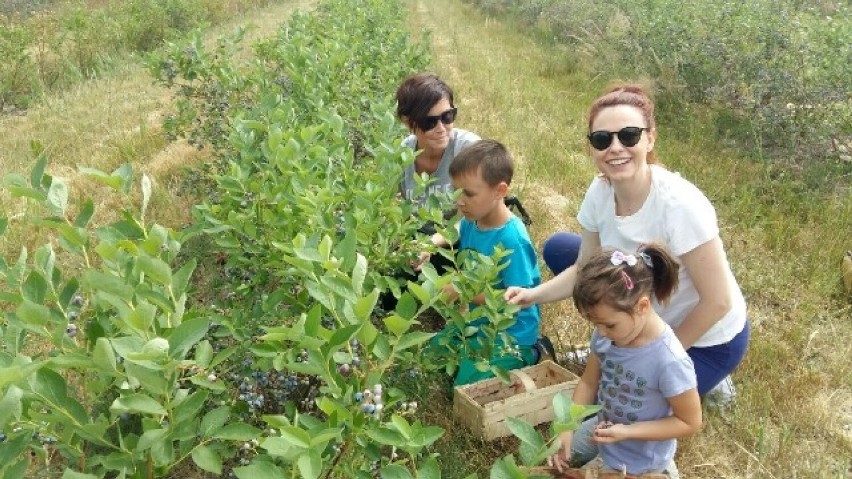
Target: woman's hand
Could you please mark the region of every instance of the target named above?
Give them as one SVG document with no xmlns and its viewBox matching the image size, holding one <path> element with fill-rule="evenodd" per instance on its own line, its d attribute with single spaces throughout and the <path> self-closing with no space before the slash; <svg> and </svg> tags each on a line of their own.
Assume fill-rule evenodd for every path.
<svg viewBox="0 0 852 479">
<path fill-rule="evenodd" d="M 573 431 L 567 431 L 560 434 L 558 438 L 561 444 L 560 449 L 554 454 L 548 458 L 547 462 L 549 466 L 554 467 L 561 473 L 562 472 L 570 467 L 571 449 L 573 435 Z"/>
<path fill-rule="evenodd" d="M 510 304 L 519 305 L 523 307 L 528 307 L 536 303 L 534 294 L 533 293 L 533 289 L 514 286 L 507 288 L 504 294 L 504 299 Z"/>
</svg>

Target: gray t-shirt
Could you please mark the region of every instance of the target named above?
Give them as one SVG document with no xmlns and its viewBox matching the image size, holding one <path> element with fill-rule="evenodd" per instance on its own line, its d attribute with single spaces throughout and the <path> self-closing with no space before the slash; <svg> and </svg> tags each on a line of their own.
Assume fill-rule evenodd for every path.
<svg viewBox="0 0 852 479">
<path fill-rule="evenodd" d="M 601 374 L 598 392 L 598 403 L 602 408 L 598 415 L 598 420 L 624 424 L 655 420 L 670 416 L 672 411 L 666 399 L 681 394 L 697 386 L 694 365 L 670 327 L 666 325 L 665 331 L 653 341 L 641 347 L 625 348 L 615 346 L 613 342 L 594 331 L 591 340 L 591 350 L 600 360 Z M 626 469 L 629 474 L 637 475 L 667 467 L 675 454 L 677 443 L 675 439 L 660 441 L 627 440 L 599 446 L 600 455 L 607 467 L 616 470 Z"/>
<path fill-rule="evenodd" d="M 402 194 L 407 200 L 415 201 L 419 205 L 423 205 L 427 197 L 439 194 L 453 192 L 449 170 L 450 163 L 461 150 L 480 139 L 476 134 L 459 128 L 453 128 L 448 145 L 435 172 L 430 176 L 434 181 L 428 186 L 424 194 L 417 198 L 413 198 L 416 187 L 415 168 L 413 164 L 406 168 L 401 185 Z M 403 141 L 403 145 L 416 150 L 416 136 L 412 134 Z"/>
</svg>

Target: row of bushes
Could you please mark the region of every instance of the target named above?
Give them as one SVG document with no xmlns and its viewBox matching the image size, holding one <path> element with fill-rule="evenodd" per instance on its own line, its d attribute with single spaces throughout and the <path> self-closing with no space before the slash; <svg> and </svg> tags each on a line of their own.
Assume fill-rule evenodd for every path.
<svg viewBox="0 0 852 479">
<path fill-rule="evenodd" d="M 164 40 L 173 39 L 204 23 L 218 23 L 247 8 L 268 4 L 272 0 L 240 0 L 225 2 L 214 0 L 131 0 L 111 3 L 108 7 L 95 7 L 83 0 L 45 5 L 35 1 L 32 5 L 33 10 L 19 8 L 6 16 L 0 15 L 0 79 L 0 111 L 26 107 L 46 92 L 61 89 L 82 80 L 96 77 L 118 58 L 131 52 L 148 52 L 162 45 Z"/>
<path fill-rule="evenodd" d="M 394 116 L 393 89 L 406 74 L 425 67 L 429 55 L 405 32 L 402 1 L 374 0 L 327 0 L 311 15 L 298 13 L 275 37 L 257 46 L 258 59 L 243 69 L 234 67 L 228 39 L 210 52 L 197 38 L 188 45 L 171 44 L 151 65 L 156 77 L 177 91 L 181 111 L 168 125 L 174 135 L 193 135 L 200 145 L 214 144 L 217 160 L 198 183 L 212 185 L 205 201 L 194 210 L 195 226 L 179 233 L 145 218 L 154 185 L 146 175 L 141 179 L 141 209 L 125 211 L 116 223 L 94 228 L 95 205 L 89 200 L 79 207 L 69 204 L 69 185 L 47 173 L 48 157 L 39 146 L 31 175 L 9 174 L 1 183 L 13 196 L 43 208 L 27 220 L 48 230 L 57 240 L 9 261 L 0 259 L 0 339 L 0 476 L 12 478 L 58 476 L 77 479 L 174 477 L 179 466 L 242 479 L 261 477 L 439 478 L 441 469 L 429 448 L 444 432 L 419 420 L 417 403 L 427 385 L 418 383 L 424 370 L 452 367 L 462 356 L 448 355 L 429 362 L 420 349 L 434 335 L 418 328 L 421 313 L 434 306 L 466 331 L 473 327 L 454 305 L 440 303 L 437 292 L 453 278 L 439 276 L 428 266 L 424 285 L 412 284 L 391 313 L 376 308 L 380 292 L 400 287 L 391 273 L 407 266 L 420 247 L 411 242 L 424 218 L 443 219 L 438 204 L 419 210 L 395 195 L 404 168 L 414 160 L 413 152 L 400 144 L 404 129 Z M 479 294 L 494 282 L 496 264 L 487 260 L 458 280 L 462 301 Z M 508 313 L 497 311 L 499 292 L 494 290 L 481 311 L 492 322 L 483 326 L 492 338 L 510 324 Z M 133 183 L 129 166 L 109 173 L 83 168 L 82 172 L 117 190 L 129 191 Z M 540 460 L 553 447 L 536 436 L 528 460 Z M 209 270 L 200 287 L 193 276 L 198 264 Z M 475 353 L 486 368 L 492 342 Z M 497 466 L 521 474 L 512 459 Z M 61 264 L 66 257 L 76 258 L 79 269 Z M 0 235 L 11 224 L 0 215 Z M 448 235 L 455 229 L 438 225 Z"/>
<path fill-rule="evenodd" d="M 748 2 L 684 2 L 676 0 L 662 0 L 597 2 L 593 0 L 469 0 L 474 4 L 492 13 L 509 13 L 563 45 L 583 64 L 604 72 L 606 77 L 653 78 L 661 94 L 661 106 L 682 106 L 684 100 L 716 108 L 735 120 L 734 125 L 726 125 L 738 138 L 767 153 L 800 159 L 848 157 L 852 144 L 852 98 L 849 87 L 850 67 L 852 56 L 852 10 L 847 2 L 832 0 L 809 2 L 794 0 L 759 0 Z"/>
</svg>

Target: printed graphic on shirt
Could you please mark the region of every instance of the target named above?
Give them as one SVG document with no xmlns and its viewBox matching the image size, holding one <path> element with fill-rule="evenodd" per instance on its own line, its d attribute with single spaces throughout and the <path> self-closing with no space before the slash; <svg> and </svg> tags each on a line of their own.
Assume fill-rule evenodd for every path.
<svg viewBox="0 0 852 479">
<path fill-rule="evenodd" d="M 603 407 L 602 414 L 603 420 L 628 424 L 638 421 L 638 413 L 643 407 L 643 399 L 646 394 L 647 380 L 623 364 L 605 358 L 605 354 L 601 354 L 601 365 L 602 371 L 599 402 Z"/>
</svg>

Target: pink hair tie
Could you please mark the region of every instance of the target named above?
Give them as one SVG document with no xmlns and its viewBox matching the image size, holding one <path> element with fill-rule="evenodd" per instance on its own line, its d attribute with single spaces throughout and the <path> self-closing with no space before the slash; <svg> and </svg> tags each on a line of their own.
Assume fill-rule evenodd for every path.
<svg viewBox="0 0 852 479">
<path fill-rule="evenodd" d="M 621 276 L 627 290 L 630 291 L 634 288 L 634 284 L 632 280 L 626 272 L 622 270 L 621 272 Z"/>
</svg>

